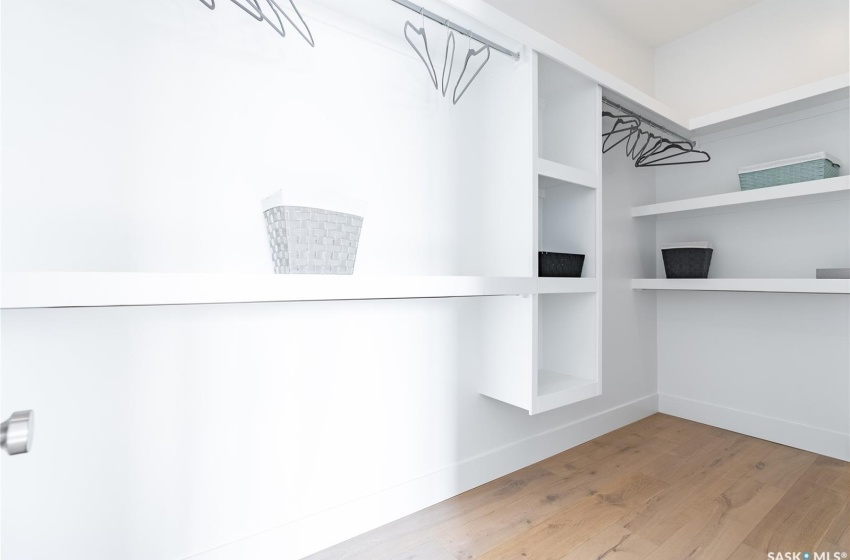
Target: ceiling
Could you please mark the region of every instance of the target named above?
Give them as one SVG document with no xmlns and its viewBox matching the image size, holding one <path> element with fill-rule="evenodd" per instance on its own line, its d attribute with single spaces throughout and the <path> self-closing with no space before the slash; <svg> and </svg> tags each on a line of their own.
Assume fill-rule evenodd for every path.
<svg viewBox="0 0 850 560">
<path fill-rule="evenodd" d="M 586 8 L 594 11 L 641 43 L 651 47 L 659 46 L 689 34 L 757 3 L 762 0 L 560 0 L 566 2 L 578 2 Z"/>
</svg>

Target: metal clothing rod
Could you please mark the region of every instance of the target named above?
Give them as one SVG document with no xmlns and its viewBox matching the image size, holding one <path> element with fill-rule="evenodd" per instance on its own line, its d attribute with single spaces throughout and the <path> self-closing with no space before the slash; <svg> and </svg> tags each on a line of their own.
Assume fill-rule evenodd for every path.
<svg viewBox="0 0 850 560">
<path fill-rule="evenodd" d="M 602 101 L 606 104 L 632 116 L 651 126 L 677 138 L 678 138 L 687 143 L 692 147 L 696 147 L 696 142 L 686 138 L 679 134 L 672 131 L 667 128 L 652 121 L 631 110 L 624 107 L 614 102 L 603 96 Z"/>
<path fill-rule="evenodd" d="M 463 28 L 453 23 L 448 19 L 441 16 L 407 0 L 392 0 L 398 4 L 424 16 L 429 19 L 445 26 L 480 43 L 500 52 L 516 60 L 520 59 L 520 53 L 512 51 L 484 38 L 468 29 Z"/>
</svg>

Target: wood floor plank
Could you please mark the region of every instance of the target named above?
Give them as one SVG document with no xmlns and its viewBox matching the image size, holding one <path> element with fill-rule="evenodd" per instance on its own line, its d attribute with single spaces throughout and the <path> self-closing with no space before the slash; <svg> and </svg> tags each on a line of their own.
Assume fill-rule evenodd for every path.
<svg viewBox="0 0 850 560">
<path fill-rule="evenodd" d="M 591 441 L 545 460 L 540 463 L 540 466 L 549 470 L 554 473 L 575 473 L 598 461 L 618 452 L 620 448 L 605 444 L 596 440 Z"/>
<path fill-rule="evenodd" d="M 659 545 L 670 538 L 691 520 L 690 510 L 693 503 L 705 503 L 714 497 L 719 495 L 737 481 L 741 477 L 724 471 L 704 467 L 702 470 L 665 489 L 654 496 L 642 507 L 635 510 L 620 520 L 620 524 L 632 532 Z"/>
<path fill-rule="evenodd" d="M 536 464 L 476 488 L 411 515 L 313 555 L 304 560 L 379 560 L 390 559 L 418 546 L 453 527 L 460 526 L 489 513 L 538 488 L 544 488 L 560 478 Z"/>
<path fill-rule="evenodd" d="M 747 472 L 765 459 L 775 448 L 776 444 L 743 435 L 737 435 L 727 440 L 724 445 L 709 454 L 697 454 L 692 460 L 703 466 L 734 472 Z"/>
<path fill-rule="evenodd" d="M 308 560 L 600 560 L 766 560 L 768 551 L 850 552 L 850 463 L 841 461 L 662 414 L 654 415 L 312 556 Z"/>
<path fill-rule="evenodd" d="M 586 560 L 591 559 L 604 560 L 643 560 L 656 549 L 657 545 L 638 536 L 618 525 L 614 524 L 605 529 L 564 556 L 559 560 Z"/>
<path fill-rule="evenodd" d="M 599 493 L 586 498 L 564 511 L 531 528 L 524 533 L 491 550 L 479 557 L 483 560 L 526 560 L 530 558 L 537 560 L 559 560 L 628 513 L 665 488 L 666 484 L 643 474 L 639 473 L 625 476 L 607 485 Z"/>
<path fill-rule="evenodd" d="M 850 498 L 848 498 L 817 546 L 817 550 L 831 552 L 840 552 L 850 553 Z"/>
<path fill-rule="evenodd" d="M 755 549 L 745 544 L 741 544 L 728 558 L 727 560 L 766 560 L 766 554 L 763 552 Z"/>
<path fill-rule="evenodd" d="M 590 483 L 578 487 L 567 480 L 561 479 L 537 492 L 531 492 L 488 514 L 449 532 L 439 540 L 455 557 L 460 559 L 477 558 L 485 552 L 522 533 L 581 500 L 598 493 Z"/>
<path fill-rule="evenodd" d="M 673 448 L 675 444 L 665 440 L 657 439 L 631 438 L 617 440 L 615 447 L 619 449 L 614 453 L 590 464 L 583 469 L 577 470 L 561 462 L 546 461 L 542 464 L 553 473 L 571 481 L 576 486 L 595 483 L 601 485 L 633 471 L 657 458 L 661 454 Z M 628 444 L 624 444 L 625 439 L 629 440 Z"/>
<path fill-rule="evenodd" d="M 833 460 L 821 461 L 819 457 L 804 473 L 746 538 L 744 543 L 762 552 L 789 550 L 811 550 L 820 542 L 848 498 L 814 482 L 820 481 L 830 487 L 841 478 L 834 475 L 842 470 Z"/>
<path fill-rule="evenodd" d="M 684 479 L 692 476 L 700 472 L 708 469 L 697 462 L 687 458 L 678 457 L 672 453 L 663 453 L 648 463 L 639 468 L 640 471 L 670 484 L 674 484 Z"/>
<path fill-rule="evenodd" d="M 429 540 L 411 550 L 405 552 L 393 557 L 391 560 L 455 560 L 455 557 L 438 543 L 431 540 Z"/>
<path fill-rule="evenodd" d="M 700 433 L 673 449 L 670 453 L 681 458 L 691 458 L 693 461 L 701 457 L 706 458 L 714 454 L 730 440 L 735 437 L 730 434 L 723 437 L 706 433 Z"/>
<path fill-rule="evenodd" d="M 658 432 L 655 437 L 666 439 L 673 442 L 681 445 L 687 443 L 695 437 L 706 434 L 708 428 L 703 424 L 685 420 L 668 417 L 668 422 L 661 424 L 661 428 Z"/>
<path fill-rule="evenodd" d="M 761 461 L 757 462 L 745 476 L 776 487 L 787 489 L 794 485 L 807 469 L 814 463 L 818 456 L 816 454 L 784 446 L 777 446 Z"/>
<path fill-rule="evenodd" d="M 726 558 L 733 553 L 762 518 L 779 500 L 786 491 L 746 478 L 741 478 L 709 503 L 699 501 L 691 505 L 690 519 L 682 528 L 663 542 L 646 560 L 689 560 Z"/>
<path fill-rule="evenodd" d="M 806 484 L 813 484 L 833 491 L 843 495 L 850 495 L 850 463 L 823 456 L 818 456 L 811 467 L 805 471 L 800 480 Z"/>
</svg>

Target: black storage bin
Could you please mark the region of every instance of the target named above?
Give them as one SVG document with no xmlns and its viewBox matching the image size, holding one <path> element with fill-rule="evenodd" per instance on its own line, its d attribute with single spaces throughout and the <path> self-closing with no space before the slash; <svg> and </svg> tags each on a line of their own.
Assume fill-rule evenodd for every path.
<svg viewBox="0 0 850 560">
<path fill-rule="evenodd" d="M 581 254 L 577 254 L 546 252 L 539 252 L 538 273 L 538 277 L 581 277 L 585 255 Z"/>
<path fill-rule="evenodd" d="M 666 277 L 670 279 L 681 278 L 707 278 L 713 251 L 708 243 L 699 242 L 691 244 L 674 244 L 662 246 L 662 255 L 665 269 Z"/>
</svg>

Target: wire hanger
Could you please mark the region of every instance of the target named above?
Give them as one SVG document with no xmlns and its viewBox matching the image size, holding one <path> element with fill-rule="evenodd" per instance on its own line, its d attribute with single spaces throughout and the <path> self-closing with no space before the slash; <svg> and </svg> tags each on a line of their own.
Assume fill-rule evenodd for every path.
<svg viewBox="0 0 850 560">
<path fill-rule="evenodd" d="M 246 7 L 246 5 L 242 3 L 242 0 L 230 0 L 235 4 L 252 17 L 258 21 L 262 22 L 265 18 L 263 13 L 259 5 L 258 0 L 243 0 L 251 7 Z"/>
<path fill-rule="evenodd" d="M 609 112 L 603 112 L 601 116 L 617 119 L 610 131 L 602 134 L 603 139 L 602 152 L 606 153 L 624 141 L 627 141 L 639 126 L 640 121 L 633 117 L 625 115 L 616 115 Z M 625 128 L 621 128 L 622 125 L 627 125 Z"/>
<path fill-rule="evenodd" d="M 448 20 L 445 22 L 447 34 L 445 57 L 441 78 L 442 92 L 443 97 L 445 97 L 448 90 L 453 68 L 453 64 L 455 55 L 456 45 L 454 33 L 449 26 Z"/>
<path fill-rule="evenodd" d="M 300 25 L 281 7 L 277 0 L 265 0 L 269 8 L 265 13 L 260 6 L 260 0 L 230 0 L 237 6 L 254 19 L 260 22 L 265 21 L 282 37 L 286 37 L 286 31 L 281 16 L 289 22 L 311 47 L 315 47 L 315 42 L 309 27 L 297 8 L 293 0 L 287 0 Z M 198 0 L 205 6 L 211 10 L 216 9 L 216 0 Z M 273 14 L 274 18 L 267 15 L 269 11 Z"/>
<path fill-rule="evenodd" d="M 680 142 L 668 142 L 666 146 L 643 156 L 636 161 L 635 166 L 640 167 L 666 166 L 708 162 L 712 159 L 707 152 L 695 149 L 686 143 Z"/>
<path fill-rule="evenodd" d="M 277 21 L 277 26 L 269 17 L 264 17 L 264 20 L 282 37 L 286 37 L 286 32 L 282 21 L 280 17 L 280 13 L 279 9 L 273 0 L 266 0 L 269 6 Z"/>
<path fill-rule="evenodd" d="M 311 47 L 315 47 L 315 41 L 308 25 L 295 4 L 293 0 L 287 0 L 301 25 L 299 26 L 279 5 L 276 0 L 267 0 L 285 18 L 302 37 Z M 301 27 L 305 28 L 302 31 Z"/>
<path fill-rule="evenodd" d="M 602 153 L 606 153 L 624 141 L 626 154 L 635 162 L 635 167 L 646 167 L 678 165 L 709 162 L 711 158 L 707 151 L 697 150 L 694 142 L 623 107 L 603 97 L 603 103 L 621 110 L 625 114 L 619 115 L 604 111 L 601 116 L 615 119 L 614 126 L 607 132 L 603 133 Z M 642 129 L 644 123 L 680 140 L 674 141 Z"/>
<path fill-rule="evenodd" d="M 485 44 L 480 48 L 476 50 L 471 47 L 471 37 L 468 36 L 470 45 L 467 52 L 462 71 L 455 86 L 453 94 L 453 104 L 456 105 L 468 89 L 490 59 L 490 46 Z M 458 90 L 468 69 L 470 60 L 477 57 L 486 50 L 486 56 L 481 64 L 478 68 L 472 75 L 469 80 L 458 95 Z"/>
<path fill-rule="evenodd" d="M 422 18 L 422 28 L 416 28 L 409 20 L 405 22 L 404 31 L 405 39 L 417 54 L 425 66 L 434 87 L 438 90 L 437 77 L 433 62 L 430 55 L 424 21 L 424 13 L 421 12 Z M 407 31 L 410 30 L 421 38 L 424 45 L 424 53 L 413 41 Z"/>
</svg>

